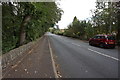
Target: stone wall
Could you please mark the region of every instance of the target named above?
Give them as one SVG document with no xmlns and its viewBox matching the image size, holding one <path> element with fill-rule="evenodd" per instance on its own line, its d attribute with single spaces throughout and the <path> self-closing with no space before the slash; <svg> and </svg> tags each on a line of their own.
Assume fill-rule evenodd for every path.
<svg viewBox="0 0 120 80">
<path fill-rule="evenodd" d="M 7 53 L 6 52 L 3 56 L 2 54 L 2 64 L 1 64 L 3 69 L 7 67 L 7 65 L 8 65 L 13 61 L 15 61 L 13 60 L 19 57 L 28 51 L 28 50 L 33 48 L 34 46 L 35 45 L 36 45 L 39 40 L 40 39 L 37 40 L 33 42 L 31 42 L 22 46 L 19 47 L 12 50 Z"/>
</svg>

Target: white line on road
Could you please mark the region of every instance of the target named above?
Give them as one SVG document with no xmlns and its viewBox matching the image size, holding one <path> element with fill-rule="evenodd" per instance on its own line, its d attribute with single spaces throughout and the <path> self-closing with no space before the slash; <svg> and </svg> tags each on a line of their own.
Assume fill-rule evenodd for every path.
<svg viewBox="0 0 120 80">
<path fill-rule="evenodd" d="M 73 43 L 71 44 L 81 47 L 80 45 Z"/>
<path fill-rule="evenodd" d="M 89 47 L 88 50 L 89 50 L 96 53 L 109 58 L 119 61 L 120 60 L 116 58 L 102 53 L 91 49 Z"/>
<path fill-rule="evenodd" d="M 51 57 L 53 69 L 55 76 L 55 78 L 58 78 L 57 73 L 55 66 L 55 63 L 53 58 L 53 54 L 52 50 L 49 39 L 48 40 L 49 48 Z"/>
</svg>

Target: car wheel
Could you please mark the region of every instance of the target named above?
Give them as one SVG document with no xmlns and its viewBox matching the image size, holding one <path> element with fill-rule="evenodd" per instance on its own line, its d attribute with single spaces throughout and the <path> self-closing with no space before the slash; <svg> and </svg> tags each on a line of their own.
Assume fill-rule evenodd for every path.
<svg viewBox="0 0 120 80">
<path fill-rule="evenodd" d="M 110 48 L 113 49 L 116 47 L 114 46 L 112 47 Z"/>
<path fill-rule="evenodd" d="M 104 46 L 104 44 L 102 43 L 99 45 L 102 49 Z"/>
<path fill-rule="evenodd" d="M 89 45 L 92 45 L 92 42 L 89 42 Z"/>
</svg>

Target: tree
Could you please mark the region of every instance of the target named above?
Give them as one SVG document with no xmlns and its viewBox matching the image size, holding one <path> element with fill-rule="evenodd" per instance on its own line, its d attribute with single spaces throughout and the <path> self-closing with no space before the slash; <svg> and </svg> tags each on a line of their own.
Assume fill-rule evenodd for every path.
<svg viewBox="0 0 120 80">
<path fill-rule="evenodd" d="M 117 36 L 117 42 L 119 47 L 120 45 L 120 21 L 119 23 L 120 19 L 120 1 L 116 3 L 117 12 L 116 10 L 117 14 L 117 25 L 118 23 L 117 27 L 118 31 Z"/>
<path fill-rule="evenodd" d="M 14 48 L 22 45 L 38 38 L 44 34 L 49 28 L 50 27 L 52 27 L 61 19 L 62 11 L 60 8 L 59 9 L 55 2 L 13 2 L 15 3 L 10 2 L 8 2 L 2 3 L 2 14 L 3 28 L 2 32 L 3 46 L 3 53 L 5 50 L 5 52 L 10 50 Z"/>
<path fill-rule="evenodd" d="M 72 23 L 69 25 L 68 24 L 68 29 L 64 32 L 69 36 L 78 38 L 83 39 L 87 38 L 89 35 L 90 34 L 86 34 L 90 32 L 88 29 L 92 29 L 92 27 L 91 23 L 84 20 L 80 21 L 78 20 L 76 16 L 75 16 Z"/>
<path fill-rule="evenodd" d="M 117 3 L 113 2 L 97 2 L 96 5 L 96 11 L 95 9 L 94 14 L 92 18 L 92 19 L 94 23 L 94 27 L 98 28 L 97 29 L 97 33 L 101 33 L 99 34 L 103 33 L 110 34 L 113 32 L 116 32 L 117 30 L 116 25 L 117 27 L 116 18 L 118 16 L 114 15 L 116 14 L 116 9 L 115 4 Z"/>
</svg>

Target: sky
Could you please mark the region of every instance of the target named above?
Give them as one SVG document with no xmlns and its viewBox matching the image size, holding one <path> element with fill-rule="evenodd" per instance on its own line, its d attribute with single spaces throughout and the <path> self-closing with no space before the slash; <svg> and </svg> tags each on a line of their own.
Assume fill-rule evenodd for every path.
<svg viewBox="0 0 120 80">
<path fill-rule="evenodd" d="M 95 8 L 96 3 L 95 5 L 96 0 L 60 0 L 59 3 L 60 5 L 59 6 L 64 12 L 62 16 L 60 21 L 59 21 L 57 25 L 59 25 L 59 28 L 62 29 L 67 28 L 68 25 L 72 22 L 74 17 L 76 16 L 79 20 L 84 20 L 91 17 L 92 15 L 91 11 L 89 10 L 94 10 Z"/>
</svg>

